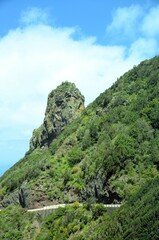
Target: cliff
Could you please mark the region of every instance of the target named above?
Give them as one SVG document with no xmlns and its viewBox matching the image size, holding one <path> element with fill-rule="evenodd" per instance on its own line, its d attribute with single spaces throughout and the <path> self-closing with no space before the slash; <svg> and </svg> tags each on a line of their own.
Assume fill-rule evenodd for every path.
<svg viewBox="0 0 159 240">
<path fill-rule="evenodd" d="M 54 139 L 63 131 L 66 126 L 67 125 L 77 117 L 84 109 L 84 97 L 76 87 L 74 83 L 64 82 L 63 83 L 50 93 L 48 97 L 47 105 L 45 113 L 45 117 L 43 123 L 39 128 L 34 130 L 33 135 L 30 142 L 30 149 L 32 150 L 38 147 L 41 147 L 48 146 L 51 142 Z"/>
</svg>

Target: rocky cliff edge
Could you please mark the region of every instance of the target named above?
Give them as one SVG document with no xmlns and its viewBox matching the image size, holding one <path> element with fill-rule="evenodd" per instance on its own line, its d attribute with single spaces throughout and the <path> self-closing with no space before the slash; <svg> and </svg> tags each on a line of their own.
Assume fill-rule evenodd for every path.
<svg viewBox="0 0 159 240">
<path fill-rule="evenodd" d="M 76 87 L 74 83 L 72 83 L 65 81 L 67 82 L 64 82 L 49 94 L 43 124 L 37 129 L 33 130 L 33 135 L 30 141 L 30 150 L 33 150 L 38 147 L 45 147 L 49 145 L 54 138 L 55 138 L 63 131 L 67 124 L 68 124 L 78 116 L 84 108 L 84 97 Z"/>
</svg>

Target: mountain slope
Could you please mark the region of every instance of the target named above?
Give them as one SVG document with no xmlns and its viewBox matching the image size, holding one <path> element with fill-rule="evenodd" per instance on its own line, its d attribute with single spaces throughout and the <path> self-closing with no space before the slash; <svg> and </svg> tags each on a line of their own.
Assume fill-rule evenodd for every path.
<svg viewBox="0 0 159 240">
<path fill-rule="evenodd" d="M 15 165 L 0 178 L 0 189 L 1 205 L 6 206 L 11 203 L 21 204 L 24 207 L 36 207 L 53 203 L 62 202 L 86 201 L 110 203 L 124 201 L 137 192 L 144 183 L 148 180 L 158 176 L 159 160 L 159 101 L 158 97 L 159 93 L 159 57 L 154 58 L 143 62 L 125 74 L 109 89 L 103 93 L 91 104 L 74 120 L 66 126 L 61 132 L 50 139 L 46 133 L 45 144 L 40 144 L 41 140 L 36 144 L 31 144 L 31 148 L 24 158 Z M 40 139 L 44 137 L 40 127 Z"/>
<path fill-rule="evenodd" d="M 137 239 L 144 240 L 155 240 L 159 239 L 159 195 L 159 187 L 158 189 L 159 181 L 159 177 L 155 177 L 157 178 L 152 179 L 145 184 L 135 195 L 130 198 L 128 202 L 115 212 L 111 215 L 105 214 L 97 219 L 96 221 L 92 221 L 82 230 L 75 234 L 76 235 L 71 237 L 68 239 L 81 240 L 83 239 L 94 240 L 96 239 L 101 240 L 107 239 L 108 240 L 123 240 L 123 239 L 127 240 L 131 239 L 133 240 Z M 94 234 L 89 234 L 92 232 Z"/>
<path fill-rule="evenodd" d="M 157 240 L 159 237 L 159 195 L 159 176 L 149 181 L 133 196 L 120 208 L 112 213 L 100 204 L 90 205 L 88 203 L 81 207 L 78 203 L 73 203 L 72 207 L 68 206 L 64 208 L 57 209 L 46 217 L 41 217 L 39 214 L 29 213 L 22 209 L 11 206 L 0 212 L 0 238 L 3 239 L 46 240 L 50 239 L 55 240 L 59 239 L 68 240 L 120 240 L 124 239 L 127 240 L 131 239 L 133 240 L 137 239 L 144 240 Z"/>
</svg>

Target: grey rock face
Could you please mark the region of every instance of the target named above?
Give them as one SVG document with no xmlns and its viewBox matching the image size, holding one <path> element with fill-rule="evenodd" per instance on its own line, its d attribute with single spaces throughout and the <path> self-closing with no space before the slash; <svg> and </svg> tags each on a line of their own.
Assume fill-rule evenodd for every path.
<svg viewBox="0 0 159 240">
<path fill-rule="evenodd" d="M 18 191 L 14 191 L 16 192 L 10 193 L 10 194 L 5 196 L 3 200 L 0 204 L 0 208 L 4 208 L 10 205 L 10 204 L 19 205 L 19 198 Z"/>
<path fill-rule="evenodd" d="M 26 188 L 24 184 L 24 186 L 22 185 L 19 191 L 19 204 L 24 208 L 29 208 L 30 204 L 31 206 L 32 200 L 31 195 L 32 195 L 31 193 L 32 191 Z"/>
<path fill-rule="evenodd" d="M 48 146 L 51 141 L 59 135 L 61 131 L 63 131 L 67 124 L 68 124 L 78 116 L 84 108 L 84 97 L 76 87 L 74 83 L 64 82 L 49 94 L 47 104 L 45 115 L 45 117 L 42 125 L 37 129 L 33 131 L 33 135 L 30 142 L 30 150 L 33 150 L 38 147 Z"/>
<path fill-rule="evenodd" d="M 120 203 L 122 199 L 120 197 L 111 187 L 109 184 L 108 179 L 106 179 L 106 177 L 103 171 L 99 171 L 97 175 L 93 178 L 87 182 L 87 184 L 86 189 L 83 190 L 81 194 L 81 197 L 82 201 L 87 199 L 91 199 L 92 201 L 97 202 L 108 204 L 115 203 Z"/>
<path fill-rule="evenodd" d="M 8 195 L 5 196 L 3 200 L 0 204 L 0 207 L 6 207 L 13 204 L 14 205 L 20 205 L 25 208 L 28 208 L 31 204 L 32 201 L 31 196 L 31 190 L 30 190 L 26 188 L 26 184 L 24 182 L 23 184 L 19 190 L 18 189 Z"/>
</svg>

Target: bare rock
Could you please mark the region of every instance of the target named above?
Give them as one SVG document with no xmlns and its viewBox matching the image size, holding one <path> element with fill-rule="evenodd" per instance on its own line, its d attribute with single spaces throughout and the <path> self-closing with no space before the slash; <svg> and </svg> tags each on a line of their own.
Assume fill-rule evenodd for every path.
<svg viewBox="0 0 159 240">
<path fill-rule="evenodd" d="M 70 123 L 83 111 L 84 107 L 84 97 L 76 87 L 74 83 L 70 83 L 66 81 L 59 86 L 49 94 L 47 104 L 45 115 L 45 117 L 42 125 L 37 129 L 33 131 L 33 135 L 30 142 L 30 150 L 33 150 L 38 147 L 44 147 L 49 145 L 51 141 L 59 135 L 69 123 Z"/>
</svg>

